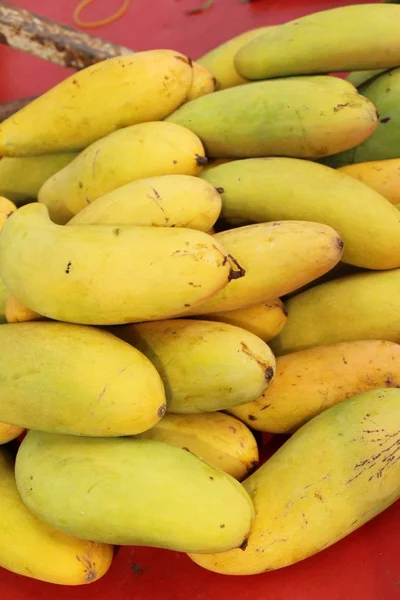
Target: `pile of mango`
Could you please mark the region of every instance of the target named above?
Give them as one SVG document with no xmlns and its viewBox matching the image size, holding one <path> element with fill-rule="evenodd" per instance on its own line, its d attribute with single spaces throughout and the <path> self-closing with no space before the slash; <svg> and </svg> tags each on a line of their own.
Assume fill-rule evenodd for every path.
<svg viewBox="0 0 400 600">
<path fill-rule="evenodd" d="M 0 566 L 51 583 L 74 585 L 90 583 L 107 573 L 116 545 L 154 546 L 187 553 L 200 566 L 222 574 L 255 574 L 292 565 L 337 542 L 395 502 L 400 496 L 400 217 L 400 85 L 400 5 L 370 4 L 331 9 L 278 25 L 246 32 L 194 62 L 179 52 L 162 48 L 110 59 L 73 74 L 0 125 L 0 206 L 1 210 L 0 259 L 2 325 L 0 331 L 0 517 L 2 523 Z M 273 457 L 259 465 L 260 431 L 287 437 Z"/>
</svg>

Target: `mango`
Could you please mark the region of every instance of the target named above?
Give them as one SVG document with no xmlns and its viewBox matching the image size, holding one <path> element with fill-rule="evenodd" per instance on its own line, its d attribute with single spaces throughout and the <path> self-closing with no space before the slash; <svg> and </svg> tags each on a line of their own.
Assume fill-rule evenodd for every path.
<svg viewBox="0 0 400 600">
<path fill-rule="evenodd" d="M 243 483 L 255 506 L 255 517 L 246 549 L 211 555 L 191 554 L 191 558 L 198 564 L 214 572 L 232 575 L 248 575 L 274 570 L 296 563 L 330 546 L 362 526 L 395 502 L 400 496 L 400 463 L 398 459 L 400 410 L 400 389 L 383 389 L 370 391 L 350 399 L 325 411 L 300 428 L 281 448 Z"/>
<path fill-rule="evenodd" d="M 218 158 L 242 158 L 275 155 L 315 159 L 337 153 L 358 145 L 373 133 L 378 123 L 376 109 L 372 102 L 359 94 L 342 87 L 337 77 L 326 77 L 327 85 L 321 85 L 321 77 L 316 81 L 311 77 L 298 77 L 251 83 L 216 92 L 187 103 L 170 115 L 165 121 L 183 126 L 194 132 L 205 145 L 207 156 Z"/>
<path fill-rule="evenodd" d="M 217 412 L 191 415 L 167 413 L 153 428 L 135 437 L 142 439 L 155 439 L 179 447 L 194 454 L 240 481 L 257 467 L 259 457 L 257 443 L 251 431 L 242 423 L 229 415 Z"/>
<path fill-rule="evenodd" d="M 28 157 L 2 157 L 0 164 L 0 194 L 6 196 L 18 206 L 37 200 L 39 190 L 45 181 L 57 172 L 66 166 L 77 156 L 77 152 L 71 153 L 52 154 Z"/>
<path fill-rule="evenodd" d="M 143 354 L 109 333 L 98 329 L 70 324 L 38 321 L 14 324 L 6 324 L 0 327 L 0 373 L 2 384 L 0 390 L 0 422 L 10 423 L 25 428 L 87 436 L 110 436 L 133 435 L 153 426 L 163 415 L 166 409 L 164 388 L 159 375 L 151 363 Z"/>
<path fill-rule="evenodd" d="M 395 204 L 400 202 L 400 158 L 363 162 L 347 165 L 339 168 L 338 170 L 359 180 L 365 183 L 383 196 L 392 203 Z"/>
<path fill-rule="evenodd" d="M 201 96 L 214 92 L 216 88 L 217 83 L 215 78 L 211 72 L 203 66 L 198 63 L 194 62 L 192 63 L 193 73 L 193 77 L 192 84 L 188 92 L 187 101 L 189 101 Z"/>
<path fill-rule="evenodd" d="M 14 212 L 18 209 L 17 208 L 13 202 L 12 202 L 8 199 L 4 197 L 0 196 L 0 231 L 3 226 L 5 222 L 9 217 Z"/>
<path fill-rule="evenodd" d="M 168 227 L 186 227 L 208 232 L 215 223 L 221 211 L 221 197 L 218 191 L 210 184 L 196 177 L 185 175 L 165 175 L 158 177 L 152 177 L 137 180 L 120 187 L 100 197 L 94 202 L 85 207 L 69 221 L 68 225 L 97 224 L 126 225 L 138 225 Z"/>
<path fill-rule="evenodd" d="M 238 73 L 234 65 L 234 58 L 238 50 L 251 40 L 254 39 L 269 29 L 269 26 L 248 30 L 235 37 L 230 39 L 198 58 L 197 63 L 203 66 L 213 73 L 217 81 L 217 89 L 225 89 L 248 82 L 247 80 L 241 77 Z"/>
<path fill-rule="evenodd" d="M 6 319 L 5 312 L 7 299 L 9 295 L 9 293 L 1 277 L 0 278 L 0 324 L 6 323 Z"/>
<path fill-rule="evenodd" d="M 352 148 L 329 157 L 323 160 L 330 166 L 339 167 L 354 163 L 377 161 L 400 158 L 400 112 L 399 108 L 400 96 L 400 68 L 386 71 L 374 78 L 367 81 L 359 88 L 360 94 L 369 99 L 376 107 L 379 113 L 379 123 L 371 136 Z M 396 8 L 400 11 L 400 6 Z"/>
<path fill-rule="evenodd" d="M 168 318 L 206 300 L 221 290 L 234 277 L 241 275 L 216 239 L 203 232 L 182 228 L 101 225 L 95 226 L 65 227 L 56 225 L 50 221 L 46 207 L 39 203 L 22 206 L 4 226 L 0 238 L 0 272 L 12 296 L 29 309 L 51 319 L 89 325 L 108 325 Z M 154 294 L 155 286 L 159 286 L 161 293 Z"/>
<path fill-rule="evenodd" d="M 112 132 L 139 123 L 161 120 L 185 101 L 193 80 L 193 71 L 191 61 L 181 53 L 166 49 L 156 49 L 103 60 L 68 77 L 0 124 L 0 156 L 26 156 L 62 152 L 79 151 Z M 120 154 L 125 154 L 122 148 Z"/>
<path fill-rule="evenodd" d="M 254 512 L 251 499 L 238 481 L 189 452 L 157 440 L 81 438 L 30 431 L 20 446 L 16 463 L 16 478 L 18 489 L 24 502 L 37 517 L 63 531 L 74 534 L 83 539 L 126 545 L 162 547 L 180 551 L 217 552 L 241 546 L 248 536 Z"/>
<path fill-rule="evenodd" d="M 6 301 L 5 308 L 5 316 L 7 323 L 16 323 L 21 322 L 41 320 L 46 318 L 28 308 L 21 303 L 13 296 L 8 296 Z"/>
<path fill-rule="evenodd" d="M 400 65 L 400 44 L 398 33 L 400 22 L 400 7 L 378 3 L 344 6 L 317 12 L 271 28 L 239 49 L 234 60 L 235 67 L 241 76 L 250 79 L 264 79 L 287 76 L 344 71 L 376 69 L 394 67 Z"/>
<path fill-rule="evenodd" d="M 5 444 L 17 438 L 24 432 L 24 428 L 18 426 L 5 423 L 0 423 L 0 444 Z M 1 462 L 1 457 L 0 460 Z M 1 563 L 1 558 L 0 561 Z"/>
<path fill-rule="evenodd" d="M 285 302 L 288 318 L 286 326 L 270 344 L 276 356 L 316 346 L 355 340 L 385 340 L 400 343 L 400 268 L 387 271 L 379 272 L 371 271 L 337 278 L 331 281 L 323 283 L 296 295 Z"/>
<path fill-rule="evenodd" d="M 18 492 L 15 480 L 13 462 L 4 449 L 0 449 L 0 516 L 2 524 L 2 533 L 0 539 L 0 566 L 15 573 L 49 583 L 72 586 L 88 584 L 97 581 L 108 571 L 113 559 L 113 546 L 82 540 L 59 531 L 36 518 L 25 506 Z"/>
<path fill-rule="evenodd" d="M 324 223 L 337 231 L 344 242 L 343 262 L 370 269 L 387 269 L 400 267 L 400 216 L 385 198 L 365 184 L 346 174 L 314 162 L 291 158 L 271 157 L 240 160 L 221 165 L 202 174 L 203 178 L 214 186 L 223 189 L 221 218 L 229 222 L 263 222 L 277 220 L 300 220 Z"/>
<path fill-rule="evenodd" d="M 386 341 L 366 340 L 364 341 L 353 341 L 315 347 L 278 357 L 276 363 L 276 375 L 268 388 L 256 401 L 229 409 L 229 412 L 254 429 L 273 433 L 290 434 L 315 416 L 336 404 L 364 392 L 385 387 L 400 387 L 400 345 Z"/>
<path fill-rule="evenodd" d="M 348 74 L 346 80 L 353 84 L 353 85 L 358 88 L 367 81 L 386 71 L 388 69 L 375 69 L 371 70 L 354 71 Z"/>
<path fill-rule="evenodd" d="M 151 122 L 121 129 L 92 144 L 82 152 L 68 165 L 45 182 L 39 191 L 38 200 L 47 206 L 52 220 L 59 224 L 64 224 L 82 209 L 101 196 L 132 181 L 146 177 L 172 174 L 197 175 L 201 169 L 201 165 L 207 162 L 201 142 L 193 133 L 183 127 L 163 122 Z"/>
<path fill-rule="evenodd" d="M 267 344 L 253 334 L 233 325 L 197 320 L 183 319 L 144 323 L 115 328 L 111 330 L 122 339 L 135 347 L 149 359 L 160 374 L 166 391 L 168 411 L 176 413 L 190 413 L 221 410 L 255 399 L 265 390 L 273 377 L 275 368 L 275 360 Z"/>
<path fill-rule="evenodd" d="M 287 315 L 282 301 L 278 298 L 262 303 L 235 310 L 212 313 L 207 313 L 207 320 L 217 321 L 226 323 L 240 327 L 258 336 L 265 342 L 267 342 L 276 336 L 283 328 L 287 320 Z"/>
<path fill-rule="evenodd" d="M 212 237 L 224 246 L 227 252 L 233 255 L 245 272 L 242 285 L 240 278 L 232 280 L 229 285 L 209 300 L 186 310 L 182 314 L 186 316 L 228 311 L 247 307 L 274 299 L 295 290 L 330 270 L 340 260 L 343 250 L 343 243 L 336 231 L 325 225 L 302 221 L 278 221 L 267 223 L 263 223 L 227 230 L 216 234 Z"/>
</svg>

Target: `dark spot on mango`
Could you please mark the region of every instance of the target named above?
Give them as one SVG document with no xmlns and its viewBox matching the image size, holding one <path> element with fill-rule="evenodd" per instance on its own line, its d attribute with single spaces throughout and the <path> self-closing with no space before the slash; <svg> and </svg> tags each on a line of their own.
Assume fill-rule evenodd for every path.
<svg viewBox="0 0 400 600">
<path fill-rule="evenodd" d="M 219 194 L 223 194 L 224 192 L 224 188 L 222 187 L 219 187 L 215 188 L 216 190 Z"/>
<path fill-rule="evenodd" d="M 256 421 L 257 419 L 254 415 L 250 414 L 249 413 L 248 418 L 251 421 Z"/>
<path fill-rule="evenodd" d="M 65 272 L 67 274 L 71 273 L 70 272 L 70 269 L 72 265 L 72 263 L 70 260 L 67 264 L 67 266 Z"/>
<path fill-rule="evenodd" d="M 239 550 L 245 551 L 248 545 L 248 539 L 246 538 L 239 547 L 241 549 Z"/>
<path fill-rule="evenodd" d="M 114 230 L 113 228 L 113 233 L 115 236 L 119 236 L 120 234 L 120 228 L 115 228 Z"/>
<path fill-rule="evenodd" d="M 226 528 L 225 527 L 225 524 L 221 524 L 220 527 L 222 529 Z"/>
<path fill-rule="evenodd" d="M 337 235 L 336 241 L 337 247 L 340 249 L 338 250 L 343 250 L 344 246 L 344 243 L 342 239 L 338 236 Z"/>
<path fill-rule="evenodd" d="M 380 123 L 384 124 L 388 123 L 391 119 L 390 117 L 385 117 L 381 119 L 380 118 Z"/>
<path fill-rule="evenodd" d="M 265 371 L 265 378 L 268 382 L 272 379 L 274 375 L 274 371 L 272 367 L 270 366 L 268 366 Z"/>
<path fill-rule="evenodd" d="M 203 166 L 207 165 L 208 161 L 207 157 L 196 154 L 195 156 L 196 164 L 199 166 Z"/>
<path fill-rule="evenodd" d="M 167 407 L 165 403 L 161 405 L 160 406 L 157 411 L 157 416 L 161 418 L 165 415 Z"/>
</svg>

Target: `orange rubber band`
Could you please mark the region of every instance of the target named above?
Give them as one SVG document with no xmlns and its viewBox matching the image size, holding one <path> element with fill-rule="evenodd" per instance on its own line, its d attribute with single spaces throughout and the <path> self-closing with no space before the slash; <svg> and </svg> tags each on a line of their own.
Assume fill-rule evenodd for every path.
<svg viewBox="0 0 400 600">
<path fill-rule="evenodd" d="M 121 8 L 112 15 L 103 19 L 95 21 L 85 21 L 80 18 L 81 12 L 88 6 L 97 0 L 81 0 L 75 9 L 73 15 L 73 20 L 75 24 L 81 27 L 90 28 L 100 27 L 111 23 L 115 21 L 121 17 L 126 13 L 130 6 L 132 0 L 124 0 Z"/>
</svg>

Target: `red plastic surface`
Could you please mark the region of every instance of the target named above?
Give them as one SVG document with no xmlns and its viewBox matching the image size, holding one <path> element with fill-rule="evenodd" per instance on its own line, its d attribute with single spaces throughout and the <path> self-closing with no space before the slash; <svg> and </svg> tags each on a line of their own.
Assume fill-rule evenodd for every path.
<svg viewBox="0 0 400 600">
<path fill-rule="evenodd" d="M 400 502 L 345 539 L 315 556 L 293 566 L 278 571 L 251 577 L 229 577 L 210 573 L 197 566 L 184 554 L 144 548 L 120 548 L 108 574 L 100 582 L 79 588 L 66 588 L 42 583 L 15 575 L 0 569 L 0 597 L 5 600 L 111 600 L 219 600 L 223 598 L 237 600 L 400 600 Z M 201 14 L 187 15 L 186 11 L 200 5 L 202 0 L 133 0 L 129 12 L 119 21 L 91 32 L 96 35 L 138 50 L 160 47 L 172 47 L 195 58 L 220 43 L 249 28 L 282 22 L 317 10 L 358 2 L 335 1 L 260 0 L 246 3 L 239 0 L 216 0 L 211 8 Z M 66 70 L 9 48 L 0 47 L 0 101 L 39 94 L 66 76 Z M 13 0 L 13 4 L 20 6 L 66 24 L 72 25 L 72 11 L 79 0 Z M 85 12 L 85 18 L 98 18 L 111 13 L 119 6 L 119 0 L 100 0 Z"/>
</svg>

